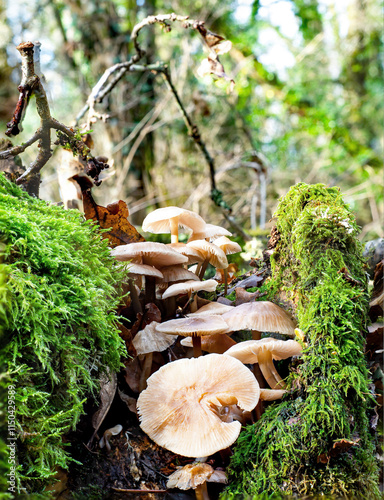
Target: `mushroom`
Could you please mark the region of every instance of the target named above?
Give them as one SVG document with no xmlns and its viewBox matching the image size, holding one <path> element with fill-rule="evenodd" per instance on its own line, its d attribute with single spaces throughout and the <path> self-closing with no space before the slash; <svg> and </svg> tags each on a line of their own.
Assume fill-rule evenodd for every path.
<svg viewBox="0 0 384 500">
<path fill-rule="evenodd" d="M 157 330 L 165 334 L 174 335 L 180 335 L 186 337 L 192 337 L 194 356 L 197 357 L 201 355 L 201 337 L 221 333 L 225 333 L 228 329 L 227 325 L 221 316 L 212 316 L 206 317 L 175 319 L 164 322 L 157 326 Z"/>
<path fill-rule="evenodd" d="M 253 339 L 258 341 L 261 337 L 261 332 L 276 332 L 290 336 L 294 336 L 295 325 L 287 313 L 281 308 L 272 302 L 266 301 L 259 301 L 257 302 L 251 302 L 242 304 L 223 314 L 223 317 L 232 331 L 238 331 L 244 329 L 251 330 Z"/>
<path fill-rule="evenodd" d="M 179 243 L 171 243 L 167 244 L 167 246 L 180 253 L 188 258 L 188 265 L 193 265 L 191 264 L 199 263 L 204 261 L 204 257 L 199 251 L 194 249 L 183 243 L 177 242 Z"/>
<path fill-rule="evenodd" d="M 240 245 L 236 242 L 232 241 L 225 236 L 221 236 L 220 238 L 214 240 L 214 244 L 220 248 L 224 252 L 226 256 L 232 254 L 238 253 L 242 250 Z M 225 284 L 224 295 L 227 295 L 228 283 L 228 267 L 223 269 L 224 275 L 224 282 Z"/>
<path fill-rule="evenodd" d="M 274 401 L 282 398 L 287 392 L 286 390 L 282 390 L 264 389 L 260 389 L 260 400 L 265 401 Z"/>
<path fill-rule="evenodd" d="M 227 448 L 236 441 L 241 429 L 240 421 L 223 422 L 219 415 L 223 407 L 235 405 L 246 411 L 252 411 L 258 402 L 260 390 L 257 382 L 250 370 L 239 361 L 226 355 L 210 354 L 198 358 L 180 359 L 164 365 L 149 378 L 147 387 L 138 398 L 137 405 L 141 429 L 157 444 L 175 453 L 188 457 L 205 457 Z"/>
<path fill-rule="evenodd" d="M 222 354 L 228 350 L 232 346 L 236 345 L 236 342 L 224 333 L 215 334 L 201 337 L 201 350 L 206 352 Z M 185 347 L 193 347 L 193 342 L 192 337 L 187 337 L 182 339 L 180 343 Z"/>
<path fill-rule="evenodd" d="M 128 278 L 133 278 L 139 276 L 154 277 L 158 279 L 163 279 L 163 274 L 158 270 L 155 267 L 143 264 L 138 264 L 133 262 L 128 265 Z M 128 279 L 129 289 L 131 297 L 132 303 L 135 313 L 142 313 L 142 308 L 140 303 L 138 294 L 136 290 L 135 284 L 133 283 L 132 279 Z"/>
<path fill-rule="evenodd" d="M 118 425 L 108 429 L 104 432 L 103 437 L 100 439 L 99 444 L 100 448 L 102 448 L 105 446 L 108 452 L 112 450 L 110 445 L 109 440 L 112 436 L 118 435 L 122 430 L 123 429 L 122 425 L 118 424 Z"/>
<path fill-rule="evenodd" d="M 196 312 L 187 314 L 188 317 L 207 316 L 214 314 L 215 315 L 220 315 L 225 313 L 234 308 L 231 306 L 217 302 L 212 302 L 210 303 L 205 305 L 199 308 Z"/>
<path fill-rule="evenodd" d="M 168 489 L 175 488 L 183 490 L 194 489 L 197 500 L 209 500 L 206 482 L 216 482 L 226 484 L 227 482 L 227 478 L 224 471 L 214 470 L 209 464 L 200 462 L 195 462 L 179 468 L 174 473 L 169 476 L 166 486 Z"/>
<path fill-rule="evenodd" d="M 178 233 L 179 227 L 184 228 L 192 229 L 192 231 L 202 231 L 206 225 L 204 220 L 197 213 L 181 208 L 172 206 L 170 207 L 162 208 L 155 210 L 146 216 L 143 222 L 142 227 L 143 230 L 157 234 L 160 233 L 171 233 L 171 243 L 178 243 Z"/>
<path fill-rule="evenodd" d="M 224 228 L 219 226 L 207 223 L 202 231 L 193 231 L 188 240 L 188 243 L 195 240 L 201 240 L 206 239 L 208 240 L 220 237 L 221 236 L 233 236 L 230 232 Z"/>
<path fill-rule="evenodd" d="M 163 299 L 177 295 L 186 294 L 187 292 L 190 302 L 191 300 L 193 292 L 204 291 L 212 292 L 216 290 L 218 283 L 217 281 L 213 280 L 197 281 L 192 280 L 181 283 L 177 283 L 171 286 L 163 293 L 162 298 Z M 196 312 L 197 308 L 197 298 L 196 294 L 193 300 L 190 305 L 191 312 Z"/>
<path fill-rule="evenodd" d="M 228 262 L 225 253 L 218 247 L 214 244 L 203 239 L 199 240 L 194 240 L 187 243 L 188 246 L 194 249 L 199 251 L 204 257 L 204 262 L 198 265 L 196 273 L 200 279 L 202 279 L 209 263 L 216 268 L 224 269 L 228 267 Z"/>
<path fill-rule="evenodd" d="M 136 334 L 132 342 L 138 356 L 144 355 L 144 362 L 143 362 L 139 385 L 139 391 L 145 390 L 147 378 L 149 377 L 152 365 L 153 356 L 153 352 L 162 352 L 174 343 L 174 339 L 169 335 L 163 334 L 157 330 L 159 323 L 155 321 L 153 321 Z"/>
<path fill-rule="evenodd" d="M 157 268 L 179 264 L 187 263 L 188 258 L 161 243 L 153 242 L 138 242 L 115 247 L 110 253 L 119 261 L 131 261 L 137 264 L 144 264 L 154 266 Z M 147 276 L 146 281 L 146 287 L 145 294 L 147 303 L 155 301 L 155 285 L 156 281 L 155 277 L 151 277 Z"/>
<path fill-rule="evenodd" d="M 285 384 L 279 375 L 273 363 L 273 359 L 278 360 L 285 359 L 292 356 L 301 354 L 302 350 L 302 346 L 297 341 L 291 340 L 284 341 L 271 338 L 266 338 L 259 340 L 253 340 L 241 342 L 230 348 L 224 355 L 231 356 L 247 364 L 258 363 L 261 371 L 266 381 L 272 389 L 284 389 Z"/>
</svg>

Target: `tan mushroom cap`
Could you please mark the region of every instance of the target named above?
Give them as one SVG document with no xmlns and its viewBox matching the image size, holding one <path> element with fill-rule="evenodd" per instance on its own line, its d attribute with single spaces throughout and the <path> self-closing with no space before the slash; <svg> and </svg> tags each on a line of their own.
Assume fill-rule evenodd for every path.
<svg viewBox="0 0 384 500">
<path fill-rule="evenodd" d="M 127 269 L 129 275 L 153 276 L 159 279 L 163 279 L 163 275 L 161 271 L 152 266 L 147 265 L 143 264 L 138 264 L 133 262 L 128 265 Z"/>
<path fill-rule="evenodd" d="M 228 266 L 228 262 L 225 253 L 218 247 L 214 244 L 203 239 L 199 240 L 194 240 L 187 243 L 188 246 L 200 252 L 204 255 L 204 259 L 209 261 L 210 264 L 216 268 L 224 269 Z"/>
<path fill-rule="evenodd" d="M 232 346 L 236 345 L 236 342 L 224 333 L 219 333 L 201 337 L 201 350 L 206 352 L 213 353 L 223 354 Z M 193 347 L 192 337 L 188 337 L 181 340 L 181 345 L 188 347 Z"/>
<path fill-rule="evenodd" d="M 169 320 L 158 325 L 157 330 L 165 334 L 172 335 L 180 335 L 186 337 L 192 336 L 192 335 L 201 337 L 221 333 L 225 333 L 229 328 L 221 316 L 212 316 L 208 317 L 185 318 Z"/>
<path fill-rule="evenodd" d="M 168 348 L 175 342 L 175 338 L 174 338 L 169 335 L 161 333 L 157 329 L 159 323 L 153 321 L 144 328 L 145 329 L 139 331 L 135 336 L 132 342 L 135 348 L 138 355 L 146 354 L 154 352 L 161 352 Z"/>
<path fill-rule="evenodd" d="M 200 308 L 195 312 L 187 315 L 189 317 L 208 316 L 213 314 L 216 315 L 222 315 L 235 307 L 231 306 L 217 302 L 212 302 L 208 304 L 206 304 Z"/>
<path fill-rule="evenodd" d="M 204 291 L 209 291 L 211 292 L 216 290 L 218 283 L 216 280 L 197 281 L 192 280 L 181 283 L 177 283 L 171 286 L 166 290 L 162 296 L 163 299 L 176 295 L 195 292 L 203 290 Z"/>
<path fill-rule="evenodd" d="M 207 223 L 205 227 L 202 231 L 194 231 L 189 238 L 188 242 L 201 239 L 202 240 L 207 238 L 212 239 L 217 238 L 221 236 L 233 236 L 230 232 L 224 228 L 219 226 Z"/>
<path fill-rule="evenodd" d="M 155 233 L 173 233 L 173 229 L 178 227 L 192 229 L 192 231 L 202 231 L 205 227 L 205 222 L 199 215 L 194 212 L 174 206 L 166 207 L 155 210 L 146 216 L 141 227 L 145 231 Z"/>
<path fill-rule="evenodd" d="M 111 250 L 110 254 L 120 261 L 126 261 L 130 260 L 136 263 L 141 263 L 149 265 L 154 265 L 157 267 L 161 267 L 187 263 L 188 259 L 184 256 L 165 245 L 161 243 L 153 242 L 137 242 L 118 246 Z"/>
<path fill-rule="evenodd" d="M 236 331 L 244 329 L 255 330 L 262 332 L 276 332 L 291 336 L 294 336 L 295 325 L 287 313 L 281 308 L 272 302 L 266 301 L 258 301 L 245 303 L 235 307 L 230 311 L 224 313 L 223 317 L 232 331 Z"/>
<path fill-rule="evenodd" d="M 195 462 L 180 468 L 168 477 L 167 486 L 166 484 L 167 489 L 176 488 L 183 490 L 194 489 L 205 482 L 215 482 L 226 483 L 227 479 L 224 471 L 219 471 L 215 474 L 214 468 L 207 463 Z"/>
<path fill-rule="evenodd" d="M 272 338 L 264 338 L 260 340 L 251 340 L 238 343 L 225 352 L 225 355 L 232 356 L 246 364 L 250 364 L 257 363 L 259 355 L 267 352 L 271 353 L 273 359 L 278 360 L 285 359 L 292 356 L 301 354 L 302 350 L 302 346 L 297 341 L 291 340 L 279 340 Z"/>
<path fill-rule="evenodd" d="M 285 393 L 288 391 L 284 390 L 280 390 L 264 389 L 260 389 L 260 400 L 267 401 L 274 401 L 282 398 Z"/>
<path fill-rule="evenodd" d="M 174 250 L 180 253 L 188 258 L 188 265 L 204 261 L 204 257 L 199 251 L 194 249 L 183 243 L 177 242 L 179 243 L 169 243 L 166 245 L 170 247 Z"/>
<path fill-rule="evenodd" d="M 180 266 L 168 266 L 160 269 L 162 276 L 157 281 L 157 283 L 166 283 L 184 281 L 200 281 L 196 274 Z"/>
<path fill-rule="evenodd" d="M 231 240 L 225 236 L 221 236 L 221 237 L 214 240 L 213 243 L 214 244 L 224 251 L 225 255 L 228 255 L 236 253 L 243 251 L 241 247 L 238 243 Z"/>
<path fill-rule="evenodd" d="M 251 411 L 258 403 L 260 390 L 257 382 L 252 373 L 240 362 L 234 358 L 217 354 L 209 354 L 198 358 L 182 359 L 164 365 L 148 379 L 148 387 L 139 396 L 137 403 L 141 429 L 159 445 L 175 453 L 189 457 L 209 456 L 228 447 L 236 441 L 241 429 L 241 423 L 236 421 L 225 423 L 219 418 L 219 411 L 224 407 L 236 404 L 244 410 Z"/>
</svg>

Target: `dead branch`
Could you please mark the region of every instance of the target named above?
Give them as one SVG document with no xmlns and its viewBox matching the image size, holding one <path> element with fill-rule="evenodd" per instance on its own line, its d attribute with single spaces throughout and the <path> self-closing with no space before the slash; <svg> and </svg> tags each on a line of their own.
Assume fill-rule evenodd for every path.
<svg viewBox="0 0 384 500">
<path fill-rule="evenodd" d="M 23 184 L 28 180 L 38 176 L 40 171 L 52 155 L 51 146 L 51 129 L 57 130 L 60 134 L 58 142 L 65 147 L 69 148 L 87 162 L 86 172 L 94 178 L 96 186 L 100 183 L 98 176 L 101 170 L 109 167 L 105 161 L 92 157 L 89 149 L 82 140 L 81 136 L 72 129 L 59 122 L 51 116 L 48 100 L 40 78 L 35 71 L 35 62 L 34 58 L 40 49 L 40 42 L 26 42 L 21 44 L 16 48 L 20 51 L 22 77 L 18 89 L 20 93 L 12 120 L 7 125 L 6 135 L 13 136 L 20 134 L 22 121 L 31 96 L 35 94 L 37 111 L 40 118 L 40 126 L 33 136 L 22 145 L 12 147 L 0 153 L 0 159 L 6 159 L 17 155 L 23 152 L 30 146 L 38 141 L 39 152 L 36 158 L 21 176 L 16 180 L 16 184 Z M 35 189 L 34 194 L 39 193 Z"/>
</svg>

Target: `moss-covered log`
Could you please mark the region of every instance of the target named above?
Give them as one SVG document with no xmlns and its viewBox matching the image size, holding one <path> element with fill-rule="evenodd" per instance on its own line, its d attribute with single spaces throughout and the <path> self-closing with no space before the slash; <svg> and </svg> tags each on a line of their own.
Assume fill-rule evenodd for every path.
<svg viewBox="0 0 384 500">
<path fill-rule="evenodd" d="M 0 233 L 3 244 L 3 260 L 8 276 L 6 291 L 8 304 L 6 319 L 0 302 L 0 315 L 4 322 L 1 337 L 1 366 L 5 371 L 0 381 L 2 386 L 10 384 L 15 387 L 16 425 L 17 444 L 16 459 L 19 492 L 29 493 L 43 491 L 46 484 L 51 480 L 57 466 L 66 468 L 70 459 L 65 442 L 65 434 L 75 427 L 82 413 L 85 400 L 91 394 L 98 395 L 98 380 L 102 371 L 119 369 L 121 356 L 126 350 L 119 336 L 114 311 L 118 302 L 123 269 L 110 257 L 107 241 L 102 239 L 95 223 L 84 220 L 77 211 L 67 211 L 38 199 L 32 198 L 0 174 Z"/>
<path fill-rule="evenodd" d="M 255 499 L 329 495 L 333 498 L 380 499 L 378 488 L 378 471 L 369 421 L 369 413 L 375 403 L 369 387 L 369 377 L 364 352 L 368 302 L 367 281 L 362 255 L 362 249 L 357 237 L 359 230 L 354 217 L 344 202 L 338 189 L 300 183 L 292 188 L 280 202 L 275 215 L 277 221 L 272 244 L 274 250 L 271 257 L 272 275 L 268 287 L 273 293 L 290 301 L 297 317 L 299 328 L 305 333 L 306 347 L 300 363 L 290 375 L 287 382 L 291 392 L 281 403 L 270 406 L 259 421 L 243 430 L 236 445 L 230 466 L 230 485 L 223 496 L 228 499 L 247 494 Z"/>
</svg>

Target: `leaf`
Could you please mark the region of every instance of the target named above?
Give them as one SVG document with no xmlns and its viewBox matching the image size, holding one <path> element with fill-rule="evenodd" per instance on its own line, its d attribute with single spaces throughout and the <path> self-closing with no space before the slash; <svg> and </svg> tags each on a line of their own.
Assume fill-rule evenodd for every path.
<svg viewBox="0 0 384 500">
<path fill-rule="evenodd" d="M 133 357 L 136 356 L 136 351 L 133 345 L 132 340 L 133 340 L 132 331 L 123 325 L 123 324 L 119 323 L 117 326 L 120 331 L 120 335 L 121 337 L 125 342 L 127 349 L 128 354 Z"/>
<path fill-rule="evenodd" d="M 92 444 L 94 438 L 97 432 L 105 418 L 109 410 L 115 395 L 117 386 L 117 378 L 114 372 L 109 372 L 101 375 L 100 380 L 100 407 L 98 411 L 93 415 L 92 420 L 92 425 L 95 430 L 87 445 L 89 449 Z"/>
<path fill-rule="evenodd" d="M 155 321 L 160 324 L 161 320 L 161 313 L 159 309 L 155 304 L 151 303 L 145 305 L 145 312 L 143 318 L 143 320 L 141 326 L 141 330 L 154 321 Z"/>
<path fill-rule="evenodd" d="M 262 293 L 258 291 L 257 291 L 253 293 L 247 292 L 244 288 L 238 287 L 235 290 L 236 295 L 235 306 L 246 303 L 251 302 L 253 302 L 258 298 L 262 296 L 266 295 L 266 292 Z"/>
<path fill-rule="evenodd" d="M 76 175 L 73 178 L 80 186 L 82 193 L 84 210 L 86 219 L 90 219 L 96 221 L 102 229 L 109 229 L 109 231 L 103 234 L 103 237 L 108 238 L 110 246 L 113 248 L 119 245 L 142 241 L 146 241 L 143 237 L 127 219 L 129 213 L 128 208 L 125 202 L 120 200 L 104 207 L 97 205 L 92 196 L 90 191 L 91 183 L 87 178 Z"/>
<path fill-rule="evenodd" d="M 136 399 L 130 396 L 129 396 L 119 389 L 118 388 L 118 393 L 120 397 L 120 398 L 127 406 L 130 412 L 137 414 L 137 409 L 136 405 L 137 401 Z"/>
</svg>

